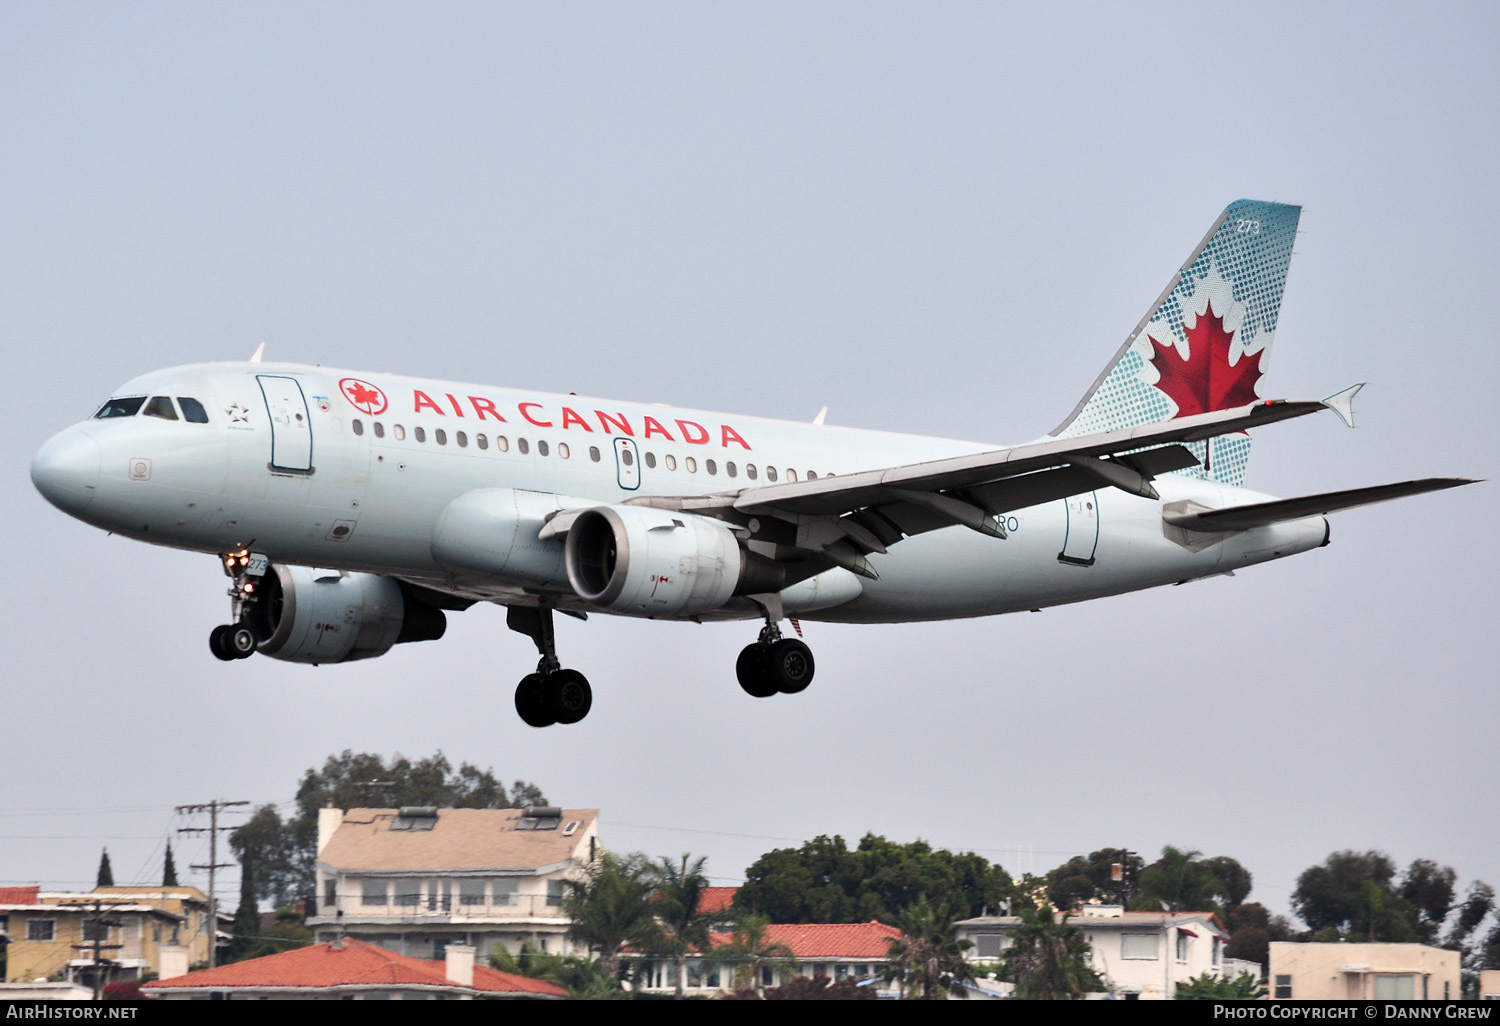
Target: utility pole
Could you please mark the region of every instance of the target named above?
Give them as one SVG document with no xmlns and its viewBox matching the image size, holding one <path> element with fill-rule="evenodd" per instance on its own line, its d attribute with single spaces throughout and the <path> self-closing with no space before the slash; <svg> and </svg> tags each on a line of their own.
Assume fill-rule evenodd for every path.
<svg viewBox="0 0 1500 1026">
<path fill-rule="evenodd" d="M 96 899 L 92 902 L 93 917 L 84 921 L 93 923 L 94 939 L 90 942 L 72 945 L 72 949 L 93 952 L 91 979 L 94 1001 L 102 1001 L 102 992 L 107 969 L 115 965 L 114 961 L 105 959 L 102 954 L 105 949 L 118 950 L 124 946 L 120 943 L 105 943 L 110 928 L 121 924 L 120 920 L 106 919 L 104 914 L 105 906 L 101 900 Z M 80 904 L 87 909 L 89 902 L 69 904 Z M 118 906 L 110 904 L 110 910 Z"/>
<path fill-rule="evenodd" d="M 217 944 L 218 912 L 216 888 L 216 868 L 230 868 L 232 863 L 217 863 L 217 838 L 221 828 L 218 822 L 219 811 L 238 806 L 248 806 L 250 801 L 232 801 L 214 800 L 208 803 L 180 805 L 175 808 L 178 814 L 197 814 L 207 811 L 210 816 L 210 826 L 206 828 L 179 828 L 178 833 L 208 833 L 210 837 L 210 859 L 208 865 L 192 864 L 190 869 L 207 869 L 209 877 L 209 889 L 208 964 L 211 969 L 217 965 Z"/>
</svg>

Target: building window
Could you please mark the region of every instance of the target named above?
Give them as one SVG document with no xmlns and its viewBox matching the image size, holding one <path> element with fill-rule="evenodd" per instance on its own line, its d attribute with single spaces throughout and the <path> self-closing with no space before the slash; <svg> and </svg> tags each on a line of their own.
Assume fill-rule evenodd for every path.
<svg viewBox="0 0 1500 1026">
<path fill-rule="evenodd" d="M 1222 941 L 1217 937 L 1212 938 L 1212 963 L 1214 967 L 1219 967 L 1221 963 L 1222 946 Z"/>
<path fill-rule="evenodd" d="M 561 907 L 562 903 L 564 886 L 563 881 L 559 880 L 547 880 L 547 890 L 546 905 L 549 907 Z"/>
<path fill-rule="evenodd" d="M 460 905 L 465 906 L 482 906 L 485 902 L 485 881 L 481 879 L 462 879 L 460 883 Z"/>
<path fill-rule="evenodd" d="M 1176 961 L 1180 963 L 1187 961 L 1188 955 L 1189 939 L 1188 935 L 1178 930 L 1176 937 Z"/>
<path fill-rule="evenodd" d="M 394 905 L 401 907 L 417 907 L 420 903 L 420 881 L 413 879 L 395 881 Z"/>
<path fill-rule="evenodd" d="M 492 905 L 496 907 L 514 906 L 517 890 L 517 882 L 513 879 L 493 879 L 492 884 Z"/>
<path fill-rule="evenodd" d="M 336 879 L 331 877 L 325 880 L 324 903 L 327 906 L 332 907 L 336 905 Z"/>
<path fill-rule="evenodd" d="M 1158 958 L 1158 935 L 1154 933 L 1126 933 L 1122 935 L 1121 955 L 1122 959 L 1135 959 L 1154 960 Z"/>
<path fill-rule="evenodd" d="M 1404 974 L 1398 975 L 1376 975 L 1374 983 L 1374 993 L 1373 997 L 1377 1000 L 1411 1000 L 1415 998 L 1415 977 L 1410 974 Z"/>
<path fill-rule="evenodd" d="M 361 902 L 363 906 L 385 906 L 387 902 L 387 881 L 383 879 L 363 879 L 362 884 L 362 891 Z"/>
<path fill-rule="evenodd" d="M 1293 995 L 1292 976 L 1289 974 L 1276 974 L 1274 982 L 1274 987 L 1273 996 L 1278 999 L 1291 999 Z"/>
<path fill-rule="evenodd" d="M 53 941 L 55 937 L 55 920 L 49 919 L 35 919 L 27 921 L 27 941 Z"/>
</svg>

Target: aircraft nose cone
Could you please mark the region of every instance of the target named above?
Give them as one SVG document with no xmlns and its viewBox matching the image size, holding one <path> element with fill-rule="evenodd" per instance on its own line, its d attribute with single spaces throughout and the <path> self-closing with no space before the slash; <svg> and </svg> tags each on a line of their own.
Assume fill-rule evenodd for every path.
<svg viewBox="0 0 1500 1026">
<path fill-rule="evenodd" d="M 53 505 L 72 515 L 81 515 L 94 497 L 100 477 L 101 451 L 97 441 L 86 432 L 73 428 L 58 434 L 43 445 L 34 456 L 31 466 L 31 477 L 36 488 Z"/>
</svg>

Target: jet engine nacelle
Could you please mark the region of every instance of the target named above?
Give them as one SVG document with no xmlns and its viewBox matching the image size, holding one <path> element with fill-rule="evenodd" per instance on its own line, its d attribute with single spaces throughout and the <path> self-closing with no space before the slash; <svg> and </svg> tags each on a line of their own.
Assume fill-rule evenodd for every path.
<svg viewBox="0 0 1500 1026">
<path fill-rule="evenodd" d="M 258 640 L 256 651 L 276 659 L 313 664 L 344 662 L 381 656 L 397 643 L 441 638 L 447 623 L 442 611 L 408 597 L 396 581 L 379 575 L 274 564 L 260 583 L 260 595 L 246 617 Z"/>
<path fill-rule="evenodd" d="M 759 589 L 742 580 L 758 575 L 759 568 L 743 554 L 734 534 L 722 522 L 691 514 L 638 506 L 607 506 L 581 512 L 568 530 L 565 559 L 568 579 L 576 594 L 587 602 L 620 613 L 645 616 L 690 614 L 718 609 L 736 593 Z"/>
</svg>

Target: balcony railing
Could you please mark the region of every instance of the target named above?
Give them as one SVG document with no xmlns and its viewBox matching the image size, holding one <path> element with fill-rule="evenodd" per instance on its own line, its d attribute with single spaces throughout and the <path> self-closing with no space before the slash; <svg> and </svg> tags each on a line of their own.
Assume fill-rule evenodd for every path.
<svg viewBox="0 0 1500 1026">
<path fill-rule="evenodd" d="M 421 920 L 444 919 L 528 919 L 543 918 L 566 919 L 558 898 L 545 895 L 512 895 L 508 903 L 500 904 L 491 903 L 467 904 L 457 897 L 437 897 L 430 899 L 425 895 L 415 901 L 396 900 L 380 904 L 366 904 L 361 897 L 342 898 L 333 903 L 320 902 L 319 915 L 331 917 L 342 911 L 345 921 L 366 917 Z"/>
</svg>

